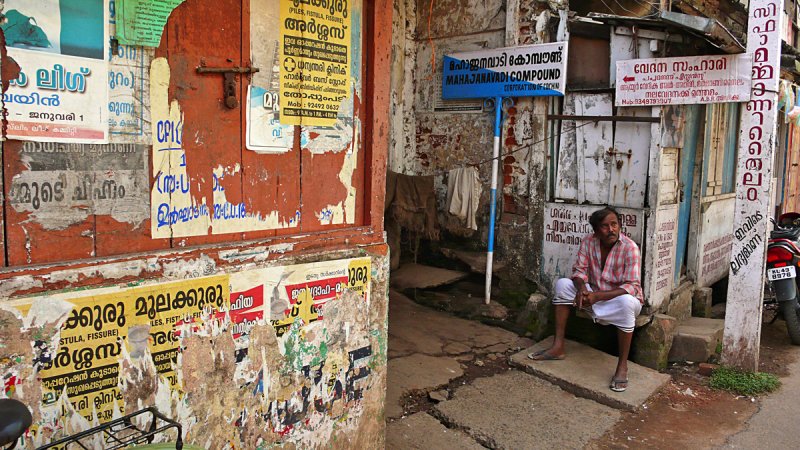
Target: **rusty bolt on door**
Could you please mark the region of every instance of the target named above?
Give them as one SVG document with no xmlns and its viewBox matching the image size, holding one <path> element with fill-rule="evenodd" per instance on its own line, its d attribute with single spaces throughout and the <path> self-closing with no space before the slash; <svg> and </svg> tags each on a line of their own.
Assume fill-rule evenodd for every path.
<svg viewBox="0 0 800 450">
<path fill-rule="evenodd" d="M 223 81 L 224 103 L 227 108 L 234 109 L 238 107 L 239 103 L 236 97 L 236 74 L 250 74 L 259 72 L 260 68 L 250 67 L 236 67 L 224 68 L 206 67 L 202 65 L 196 69 L 198 74 L 205 74 L 209 73 L 218 74 L 223 74 Z"/>
</svg>

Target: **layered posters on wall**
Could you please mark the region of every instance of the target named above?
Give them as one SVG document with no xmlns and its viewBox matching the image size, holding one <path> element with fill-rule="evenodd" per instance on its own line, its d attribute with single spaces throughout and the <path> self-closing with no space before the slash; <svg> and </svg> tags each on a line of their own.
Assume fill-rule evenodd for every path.
<svg viewBox="0 0 800 450">
<path fill-rule="evenodd" d="M 293 126 L 301 125 L 300 145 L 314 152 L 345 150 L 354 141 L 354 98 L 360 88 L 361 52 L 361 1 L 334 0 L 329 2 L 313 2 L 305 0 L 251 0 L 252 62 L 262 70 L 254 75 L 248 94 L 247 148 L 256 152 L 271 153 L 288 151 L 293 144 Z"/>
<path fill-rule="evenodd" d="M 350 294 L 368 303 L 370 298 L 371 262 L 370 257 L 362 257 L 287 266 L 272 267 L 231 274 L 230 327 L 236 348 L 236 361 L 241 362 L 247 355 L 250 342 L 249 335 L 253 327 L 259 323 L 269 323 L 274 327 L 277 338 L 281 338 L 294 326 L 305 326 L 321 322 L 325 329 L 326 308 L 333 302 L 350 301 L 343 297 Z"/>
<path fill-rule="evenodd" d="M 107 27 L 109 6 L 108 0 L 6 0 L 4 4 L 5 22 L 0 26 L 5 34 L 8 55 L 16 61 L 20 68 L 20 75 L 12 81 L 3 97 L 8 113 L 7 137 L 12 139 L 80 143 L 108 143 L 108 65 L 107 61 L 109 36 Z"/>
<path fill-rule="evenodd" d="M 370 302 L 371 258 L 361 257 L 294 265 L 270 267 L 163 283 L 105 288 L 89 291 L 68 292 L 19 300 L 9 306 L 18 312 L 24 324 L 59 323 L 58 332 L 30 333 L 35 375 L 41 382 L 41 411 L 43 423 L 56 424 L 67 411 L 74 411 L 90 423 L 107 421 L 133 411 L 126 411 L 123 393 L 133 367 L 150 367 L 157 376 L 157 389 L 161 398 L 180 395 L 184 392 L 183 353 L 191 345 L 188 336 L 217 337 L 229 333 L 235 344 L 234 354 L 222 355 L 241 363 L 247 359 L 253 327 L 274 327 L 275 335 L 281 340 L 280 351 L 285 352 L 287 343 L 301 331 L 321 330 L 346 327 L 348 321 L 357 321 L 361 318 L 348 316 L 357 302 Z M 245 368 L 237 364 L 237 371 Z"/>
<path fill-rule="evenodd" d="M 149 357 L 161 379 L 172 390 L 181 390 L 181 378 L 177 371 L 180 350 L 180 337 L 192 333 L 212 333 L 224 326 L 224 318 L 217 313 L 229 311 L 229 279 L 226 274 L 183 281 L 119 289 L 113 288 L 91 293 L 51 296 L 24 303 L 16 308 L 32 322 L 35 316 L 57 314 L 62 323 L 59 334 L 52 339 L 43 338 L 32 343 L 35 355 L 34 365 L 42 385 L 42 413 L 57 415 L 69 406 L 88 421 L 107 421 L 124 413 L 124 404 L 120 390 L 121 360 L 138 360 Z"/>
<path fill-rule="evenodd" d="M 110 50 L 109 67 L 109 138 L 111 143 L 151 144 L 150 128 L 151 124 L 149 100 L 149 76 L 148 72 L 150 63 L 153 58 L 154 49 L 119 43 Z M 117 29 L 121 26 L 120 5 L 119 0 L 110 0 L 109 30 L 110 36 L 115 36 Z"/>
<path fill-rule="evenodd" d="M 280 120 L 280 105 L 282 101 L 280 97 L 280 57 L 281 33 L 278 27 L 280 4 L 273 0 L 251 0 L 251 13 L 250 18 L 253 65 L 259 68 L 259 72 L 253 73 L 247 96 L 247 115 L 246 148 L 260 153 L 282 153 L 291 150 L 294 140 L 294 126 L 290 124 L 282 124 Z"/>
</svg>

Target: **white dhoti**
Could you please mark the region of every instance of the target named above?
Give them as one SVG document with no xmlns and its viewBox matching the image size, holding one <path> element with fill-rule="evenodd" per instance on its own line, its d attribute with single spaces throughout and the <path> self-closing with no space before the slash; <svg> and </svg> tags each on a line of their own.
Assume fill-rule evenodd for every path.
<svg viewBox="0 0 800 450">
<path fill-rule="evenodd" d="M 629 294 L 624 294 L 606 301 L 598 302 L 591 306 L 591 310 L 587 310 L 590 314 L 595 322 L 604 325 L 612 325 L 624 332 L 633 332 L 636 318 L 642 310 L 642 303 L 635 297 Z M 577 294 L 577 291 L 572 280 L 567 278 L 560 278 L 555 285 L 555 294 L 552 301 L 553 305 L 573 305 Z M 593 291 L 588 283 L 586 286 L 589 291 Z"/>
</svg>

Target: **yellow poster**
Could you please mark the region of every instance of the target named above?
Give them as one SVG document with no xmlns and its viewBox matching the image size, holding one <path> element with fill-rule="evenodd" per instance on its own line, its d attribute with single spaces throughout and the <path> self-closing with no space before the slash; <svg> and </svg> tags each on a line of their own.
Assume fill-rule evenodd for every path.
<svg viewBox="0 0 800 450">
<path fill-rule="evenodd" d="M 352 44 L 351 38 L 352 28 L 350 5 L 348 0 L 281 0 L 280 13 L 281 42 L 280 47 L 280 123 L 294 125 L 333 126 L 336 122 L 341 103 L 350 95 Z"/>
<path fill-rule="evenodd" d="M 206 320 L 222 320 L 230 304 L 229 279 L 224 275 L 156 285 L 137 287 L 107 294 L 85 297 L 69 300 L 74 306 L 63 325 L 55 350 L 51 353 L 43 350 L 38 359 L 43 391 L 43 406 L 55 404 L 64 392 L 75 410 L 89 421 L 93 421 L 95 414 L 100 422 L 111 420 L 115 409 L 122 413 L 124 408 L 119 387 L 119 363 L 126 351 L 132 359 L 144 356 L 149 352 L 158 373 L 175 388 L 180 388 L 175 366 L 180 348 L 179 342 L 181 333 L 190 333 L 208 324 Z"/>
</svg>

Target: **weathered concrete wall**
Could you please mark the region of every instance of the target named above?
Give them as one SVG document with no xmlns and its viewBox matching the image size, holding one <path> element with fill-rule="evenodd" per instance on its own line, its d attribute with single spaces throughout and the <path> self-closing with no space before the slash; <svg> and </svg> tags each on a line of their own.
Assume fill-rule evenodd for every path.
<svg viewBox="0 0 800 450">
<path fill-rule="evenodd" d="M 429 9 L 420 7 L 426 2 L 418 2 L 417 17 L 417 54 L 413 77 L 416 81 L 414 100 L 414 146 L 405 149 L 415 162 L 414 174 L 436 175 L 437 204 L 441 211 L 445 211 L 447 180 L 446 175 L 449 170 L 491 159 L 493 132 L 493 114 L 486 112 L 447 112 L 433 111 L 440 97 L 442 61 L 444 55 L 457 52 L 502 47 L 504 43 L 503 21 L 505 17 L 501 2 L 495 1 L 485 5 L 475 5 L 470 8 L 464 8 L 454 2 L 448 7 L 443 3 L 437 2 L 441 14 L 436 14 L 437 6 L 430 21 L 430 33 L 428 26 Z M 478 165 L 479 176 L 485 187 L 478 210 L 478 236 L 483 236 L 484 243 L 487 233 L 489 192 L 488 188 L 491 177 L 491 162 Z M 459 220 L 443 212 L 441 225 L 454 234 L 473 234 Z"/>
<path fill-rule="evenodd" d="M 29 449 L 105 420 L 152 405 L 183 424 L 187 441 L 206 448 L 251 449 L 281 445 L 302 448 L 382 448 L 384 423 L 382 417 L 386 366 L 388 260 L 384 246 L 285 257 L 267 262 L 268 248 L 245 253 L 227 252 L 232 264 L 218 264 L 214 257 L 202 256 L 189 260 L 162 258 L 132 261 L 126 267 L 98 267 L 99 271 L 133 273 L 136 266 L 165 269 L 157 280 L 78 290 L 51 291 L 32 297 L 7 297 L 0 301 L 0 368 L 7 394 L 26 402 L 33 409 L 34 425 L 24 442 Z M 30 287 L 34 278 L 22 276 L 5 282 L 3 286 Z M 84 273 L 77 269 L 54 274 L 52 278 L 77 279 Z"/>
<path fill-rule="evenodd" d="M 404 173 L 436 176 L 437 203 L 443 228 L 454 234 L 480 237 L 484 245 L 487 236 L 489 191 L 493 129 L 493 116 L 490 111 L 447 112 L 440 101 L 442 59 L 445 54 L 550 41 L 548 21 L 552 14 L 545 3 L 514 0 L 464 3 L 455 1 L 408 0 L 395 5 L 393 53 L 395 64 L 403 64 L 402 75 L 397 67 L 393 81 L 392 144 L 389 169 Z M 497 252 L 518 275 L 538 278 L 539 255 L 541 251 L 541 225 L 545 196 L 547 143 L 543 141 L 548 99 L 518 99 L 517 103 L 506 111 L 503 133 L 499 174 Z M 484 189 L 478 212 L 478 233 L 472 233 L 458 220 L 445 212 L 447 172 L 452 169 L 479 162 L 478 170 Z"/>
<path fill-rule="evenodd" d="M 416 81 L 413 70 L 416 65 L 417 54 L 415 37 L 416 31 L 416 2 L 405 0 L 393 2 L 392 45 L 391 102 L 390 126 L 391 140 L 388 165 L 389 170 L 400 173 L 415 173 L 419 168 L 414 156 L 415 140 L 415 106 L 414 101 Z"/>
</svg>

